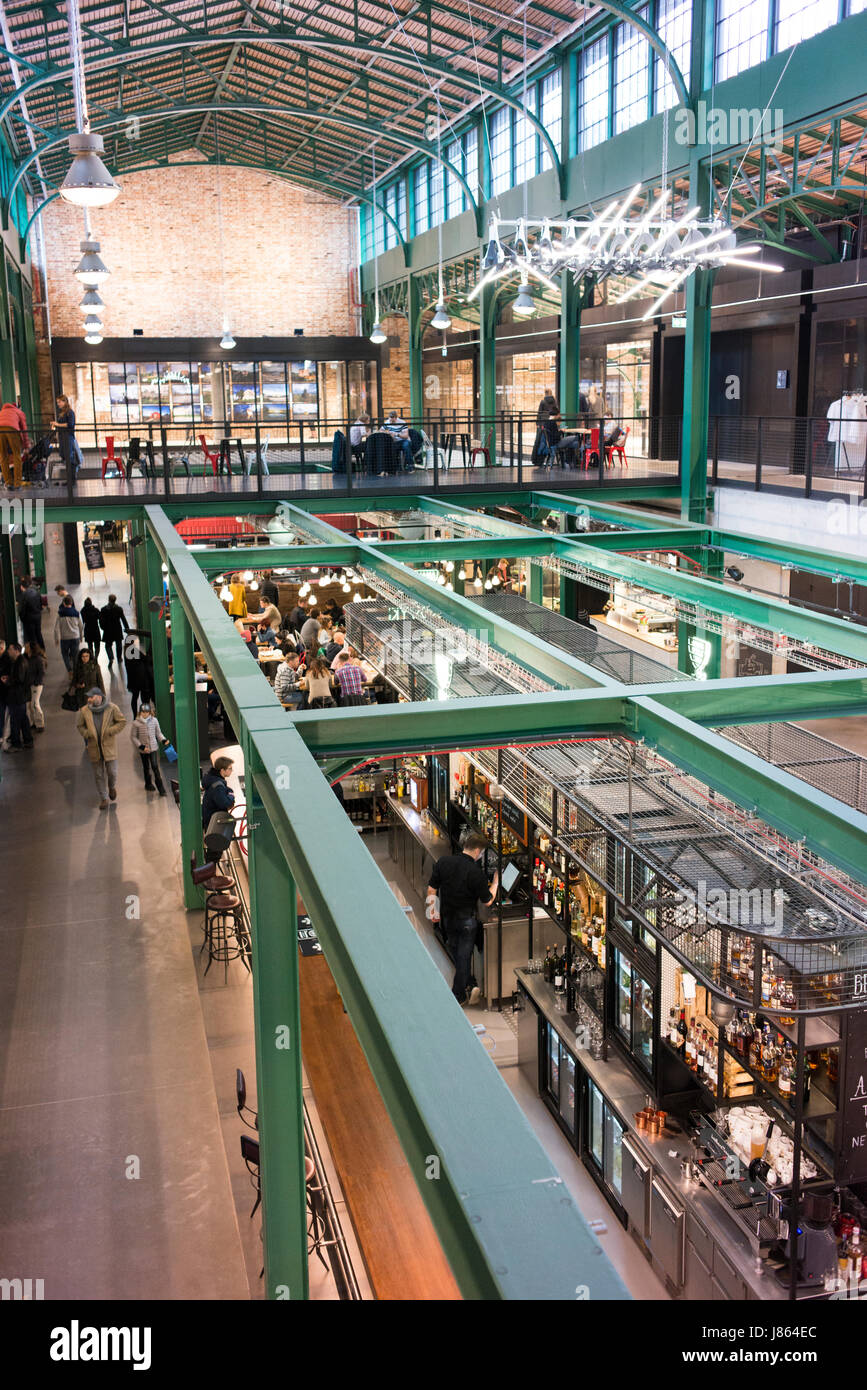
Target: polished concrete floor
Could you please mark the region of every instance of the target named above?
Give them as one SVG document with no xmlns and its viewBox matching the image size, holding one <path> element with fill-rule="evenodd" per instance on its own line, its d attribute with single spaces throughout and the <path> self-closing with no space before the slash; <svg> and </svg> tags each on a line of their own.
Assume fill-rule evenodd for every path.
<svg viewBox="0 0 867 1390">
<path fill-rule="evenodd" d="M 0 866 L 5 901 L 0 938 L 0 1277 L 42 1278 L 47 1299 L 247 1299 L 249 1290 L 188 931 L 180 893 L 178 813 L 172 798 L 145 794 L 136 752 L 125 730 L 119 737 L 118 801 L 102 813 L 74 714 L 59 709 L 65 672 L 45 621 L 49 662 L 43 699 L 47 726 L 32 750 L 2 756 Z M 108 692 L 129 719 L 129 701 L 119 672 L 109 673 L 103 652 L 101 662 Z"/>
</svg>

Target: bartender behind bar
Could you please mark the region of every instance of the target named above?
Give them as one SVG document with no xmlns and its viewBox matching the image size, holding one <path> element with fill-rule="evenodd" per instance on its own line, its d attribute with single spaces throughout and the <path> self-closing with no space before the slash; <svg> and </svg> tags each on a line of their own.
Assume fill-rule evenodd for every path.
<svg viewBox="0 0 867 1390">
<path fill-rule="evenodd" d="M 470 833 L 460 854 L 441 857 L 433 867 L 427 894 L 428 905 L 434 902 L 438 892 L 440 897 L 440 913 L 447 943 L 455 964 L 452 992 L 461 1005 L 478 1003 L 481 993 L 472 971 L 472 958 L 478 928 L 477 903 L 490 904 L 498 891 L 499 876 L 496 871 L 489 887 L 484 868 L 478 862 L 488 844 L 481 836 Z"/>
</svg>

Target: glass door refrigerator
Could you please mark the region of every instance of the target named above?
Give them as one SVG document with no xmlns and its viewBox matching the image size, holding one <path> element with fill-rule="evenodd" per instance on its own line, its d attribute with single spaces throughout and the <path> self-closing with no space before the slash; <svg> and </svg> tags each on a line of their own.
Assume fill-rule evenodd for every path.
<svg viewBox="0 0 867 1390">
<path fill-rule="evenodd" d="M 578 1115 L 577 1090 L 580 1073 L 575 1057 L 568 1047 L 563 1043 L 554 1027 L 545 1020 L 543 1027 L 542 1076 L 542 1097 L 560 1124 L 573 1146 L 577 1146 L 577 1127 Z"/>
<path fill-rule="evenodd" d="M 586 1167 L 603 1192 L 621 1223 L 626 1227 L 628 1218 L 622 1204 L 622 1142 L 625 1124 L 593 1080 L 585 1074 L 583 1103 L 585 1119 L 581 1155 Z"/>
</svg>

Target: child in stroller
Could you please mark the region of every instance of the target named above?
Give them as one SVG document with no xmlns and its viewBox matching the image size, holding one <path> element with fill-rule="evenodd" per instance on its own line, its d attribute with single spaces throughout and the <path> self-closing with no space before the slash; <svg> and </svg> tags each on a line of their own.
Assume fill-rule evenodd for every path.
<svg viewBox="0 0 867 1390">
<path fill-rule="evenodd" d="M 51 436 L 47 435 L 40 438 L 24 455 L 22 460 L 24 479 L 36 487 L 40 486 L 47 487 L 47 461 L 52 448 Z"/>
</svg>

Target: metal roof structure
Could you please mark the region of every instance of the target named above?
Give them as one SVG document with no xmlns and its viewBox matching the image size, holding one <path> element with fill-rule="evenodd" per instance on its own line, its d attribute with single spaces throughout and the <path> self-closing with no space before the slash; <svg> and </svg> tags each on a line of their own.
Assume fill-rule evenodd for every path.
<svg viewBox="0 0 867 1390">
<path fill-rule="evenodd" d="M 507 89 L 520 72 L 525 44 L 532 64 L 578 27 L 587 11 L 568 0 L 536 0 L 508 11 L 494 1 L 349 0 L 316 5 L 304 0 L 173 0 L 164 3 L 81 4 L 90 123 L 104 134 L 109 166 L 118 174 L 190 157 L 267 169 L 283 178 L 341 196 L 358 197 L 371 182 L 373 145 L 380 174 L 415 150 L 436 156 L 437 148 L 426 133 L 432 112 L 451 123 L 487 95 L 520 106 Z M 66 7 L 50 4 L 6 6 L 9 47 L 20 72 L 20 95 L 9 62 L 0 75 L 1 115 L 7 118 L 14 150 L 29 155 L 34 132 L 47 185 L 59 185 L 69 164 L 64 135 L 75 128 Z"/>
</svg>

